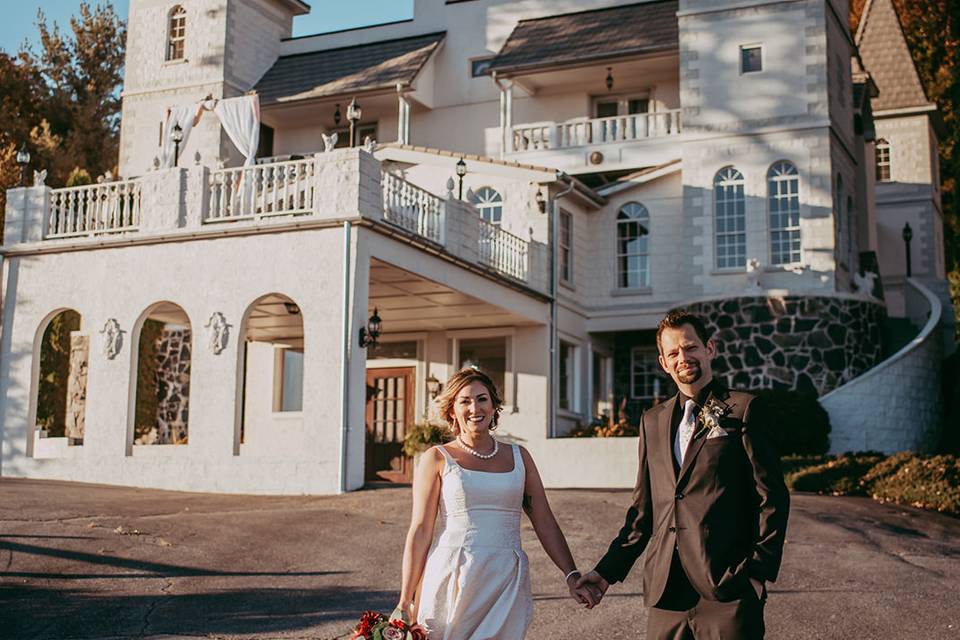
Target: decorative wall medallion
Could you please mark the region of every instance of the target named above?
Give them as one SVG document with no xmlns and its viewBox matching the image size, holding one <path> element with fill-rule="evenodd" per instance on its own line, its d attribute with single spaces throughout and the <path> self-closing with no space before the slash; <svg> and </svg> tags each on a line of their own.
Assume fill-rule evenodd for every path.
<svg viewBox="0 0 960 640">
<path fill-rule="evenodd" d="M 211 352 L 216 355 L 220 354 L 227 346 L 229 338 L 229 329 L 230 325 L 226 322 L 224 315 L 220 312 L 214 312 L 207 324 L 203 326 L 208 329 L 208 346 Z"/>
<path fill-rule="evenodd" d="M 115 358 L 122 348 L 123 338 L 123 331 L 120 329 L 118 321 L 114 318 L 110 318 L 106 322 L 103 329 L 98 332 L 103 336 L 102 343 L 102 350 L 105 356 L 109 359 Z"/>
</svg>

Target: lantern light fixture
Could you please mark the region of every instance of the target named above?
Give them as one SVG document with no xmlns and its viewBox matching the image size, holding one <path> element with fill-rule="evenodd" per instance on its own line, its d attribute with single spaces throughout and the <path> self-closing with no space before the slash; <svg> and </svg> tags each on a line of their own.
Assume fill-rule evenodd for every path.
<svg viewBox="0 0 960 640">
<path fill-rule="evenodd" d="M 382 321 L 378 314 L 377 308 L 375 308 L 373 313 L 368 320 L 367 327 L 361 327 L 359 331 L 359 343 L 362 348 L 376 348 L 378 344 L 377 340 L 381 334 L 382 326 Z"/>
</svg>

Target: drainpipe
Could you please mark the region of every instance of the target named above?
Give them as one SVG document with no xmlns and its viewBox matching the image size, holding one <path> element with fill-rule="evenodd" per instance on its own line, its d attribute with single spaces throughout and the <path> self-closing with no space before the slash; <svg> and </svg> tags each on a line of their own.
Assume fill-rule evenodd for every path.
<svg viewBox="0 0 960 640">
<path fill-rule="evenodd" d="M 558 395 L 556 386 L 557 374 L 558 331 L 557 324 L 557 314 L 558 270 L 556 250 L 558 232 L 559 200 L 569 194 L 575 187 L 574 181 L 564 172 L 556 171 L 556 182 L 568 182 L 567 188 L 559 192 L 554 196 L 551 211 L 552 218 L 549 225 L 550 271 L 551 280 L 550 285 L 551 298 L 550 305 L 550 324 L 549 333 L 550 345 L 549 350 L 550 354 L 548 387 L 550 391 L 549 398 L 549 418 L 550 438 L 555 435 Z"/>
<path fill-rule="evenodd" d="M 339 464 L 339 492 L 344 494 L 347 490 L 347 464 L 349 425 L 349 382 L 350 366 L 349 357 L 351 340 L 350 323 L 350 257 L 352 228 L 350 221 L 344 221 L 343 293 L 342 298 L 343 313 L 342 318 L 341 386 L 341 404 L 340 408 L 341 434 Z"/>
</svg>

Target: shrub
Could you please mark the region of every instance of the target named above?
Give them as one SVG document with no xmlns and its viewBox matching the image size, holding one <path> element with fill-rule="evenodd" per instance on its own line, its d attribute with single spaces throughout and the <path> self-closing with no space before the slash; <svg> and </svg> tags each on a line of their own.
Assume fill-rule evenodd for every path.
<svg viewBox="0 0 960 640">
<path fill-rule="evenodd" d="M 418 453 L 426 450 L 432 446 L 448 442 L 453 439 L 450 429 L 444 424 L 428 421 L 413 424 L 406 431 L 403 443 L 403 452 L 406 456 L 411 457 Z"/>
<path fill-rule="evenodd" d="M 830 426 L 828 414 L 819 403 L 815 395 L 797 391 L 764 389 L 754 392 L 765 405 L 764 410 L 770 415 L 764 420 L 768 426 L 768 433 L 781 456 L 794 455 L 821 455 L 826 453 L 829 447 L 829 438 Z"/>
<path fill-rule="evenodd" d="M 819 464 L 794 471 L 785 476 L 786 485 L 794 490 L 814 492 L 835 495 L 867 495 L 868 491 L 862 482 L 863 476 L 876 465 L 884 459 L 884 455 L 876 452 L 862 452 L 860 453 L 849 453 L 836 457 L 832 457 Z"/>
<path fill-rule="evenodd" d="M 920 456 L 907 453 L 893 456 L 871 470 L 864 479 L 871 478 L 869 491 L 872 497 L 882 502 L 889 502 L 933 510 L 953 515 L 960 515 L 960 459 L 952 455 Z"/>
</svg>

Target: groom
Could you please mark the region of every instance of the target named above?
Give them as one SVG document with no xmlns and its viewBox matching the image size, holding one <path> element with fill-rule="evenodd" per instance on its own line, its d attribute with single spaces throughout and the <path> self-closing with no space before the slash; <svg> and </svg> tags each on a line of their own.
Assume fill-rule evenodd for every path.
<svg viewBox="0 0 960 640">
<path fill-rule="evenodd" d="M 579 579 L 577 586 L 591 595 L 591 607 L 600 601 L 611 583 L 623 581 L 636 560 L 646 548 L 643 570 L 643 598 L 649 609 L 647 639 L 759 639 L 764 637 L 763 607 L 766 599 L 765 583 L 777 579 L 790 503 L 777 456 L 765 432 L 772 419 L 753 394 L 725 389 L 712 375 L 711 362 L 717 350 L 699 317 L 674 310 L 659 323 L 657 334 L 660 364 L 680 389 L 676 396 L 644 412 L 640 424 L 638 477 L 624 525 L 595 569 Z"/>
</svg>

